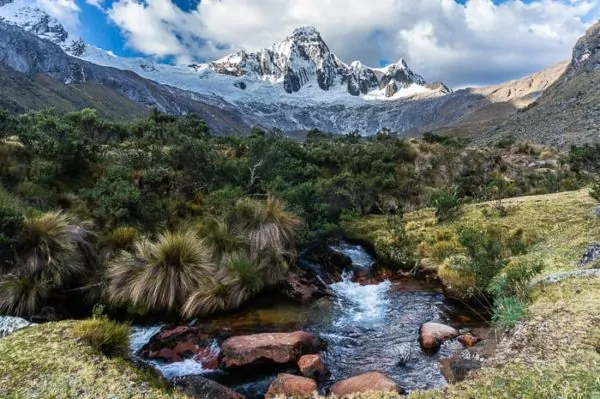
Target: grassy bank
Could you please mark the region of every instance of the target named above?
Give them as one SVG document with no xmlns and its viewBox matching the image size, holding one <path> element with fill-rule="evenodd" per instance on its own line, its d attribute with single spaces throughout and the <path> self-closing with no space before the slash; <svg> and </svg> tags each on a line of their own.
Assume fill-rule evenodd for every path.
<svg viewBox="0 0 600 399">
<path fill-rule="evenodd" d="M 600 355 L 596 352 L 600 344 L 600 278 L 575 278 L 552 285 L 538 286 L 533 293 L 526 318 L 512 330 L 504 335 L 496 351 L 484 368 L 464 382 L 452 385 L 445 391 L 414 392 L 410 398 L 600 398 Z M 438 274 L 446 284 L 461 289 L 460 284 L 469 285 L 452 268 L 452 260 L 461 253 L 457 232 L 463 228 L 499 228 L 509 235 L 518 233 L 529 246 L 529 251 L 510 260 L 542 261 L 544 266 L 539 278 L 561 271 L 578 270 L 576 264 L 589 244 L 600 239 L 600 224 L 594 214 L 594 202 L 585 190 L 572 192 L 519 198 L 503 201 L 507 214 L 501 217 L 494 203 L 467 205 L 453 223 L 437 224 L 432 210 L 423 210 L 405 215 L 407 236 L 416 242 L 421 267 Z M 369 217 L 349 227 L 353 234 L 372 241 L 378 252 L 389 251 L 393 238 L 389 233 L 389 224 L 385 217 Z M 367 396 L 363 398 L 384 398 L 380 395 Z"/>
<path fill-rule="evenodd" d="M 22 330 L 0 340 L 0 399 L 51 398 L 185 398 L 185 396 L 164 388 L 152 373 L 137 368 L 130 362 L 121 358 L 109 358 L 96 352 L 89 346 L 76 339 L 73 331 L 77 322 L 66 321 L 46 324 Z"/>
</svg>

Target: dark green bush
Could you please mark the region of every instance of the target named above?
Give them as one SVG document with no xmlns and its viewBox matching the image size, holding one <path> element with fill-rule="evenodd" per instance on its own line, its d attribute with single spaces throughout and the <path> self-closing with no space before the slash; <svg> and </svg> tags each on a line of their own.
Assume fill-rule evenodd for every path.
<svg viewBox="0 0 600 399">
<path fill-rule="evenodd" d="M 436 217 L 439 222 L 444 222 L 453 220 L 459 215 L 461 207 L 461 200 L 457 188 L 450 190 L 435 190 L 430 197 L 429 205 L 434 208 Z"/>
</svg>

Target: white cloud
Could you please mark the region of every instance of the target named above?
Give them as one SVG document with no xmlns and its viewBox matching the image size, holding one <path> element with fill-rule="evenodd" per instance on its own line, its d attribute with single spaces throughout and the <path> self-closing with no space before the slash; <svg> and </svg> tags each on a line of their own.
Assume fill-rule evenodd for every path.
<svg viewBox="0 0 600 399">
<path fill-rule="evenodd" d="M 105 0 L 86 0 L 86 4 L 87 3 L 94 6 L 99 8 L 102 9 L 102 5 L 104 4 Z"/>
<path fill-rule="evenodd" d="M 600 7 L 596 0 L 540 0 L 527 4 L 519 0 L 510 1 L 497 5 L 490 0 L 470 0 L 463 6 L 452 0 L 297 0 L 202 0 L 194 11 L 184 12 L 168 0 L 118 0 L 108 11 L 109 17 L 125 32 L 130 46 L 145 53 L 159 57 L 172 56 L 186 62 L 192 59 L 213 59 L 239 48 L 254 50 L 282 39 L 298 26 L 309 24 L 317 27 L 333 51 L 347 62 L 357 59 L 374 66 L 382 58 L 394 60 L 404 57 L 415 70 L 430 80 L 443 80 L 452 86 L 485 83 L 513 78 L 544 68 L 569 57 L 574 43 L 594 18 L 600 16 Z"/>
<path fill-rule="evenodd" d="M 37 0 L 36 5 L 41 9 L 45 11 L 50 15 L 58 19 L 62 23 L 72 30 L 77 30 L 79 23 L 79 15 L 80 9 L 74 0 Z"/>
</svg>

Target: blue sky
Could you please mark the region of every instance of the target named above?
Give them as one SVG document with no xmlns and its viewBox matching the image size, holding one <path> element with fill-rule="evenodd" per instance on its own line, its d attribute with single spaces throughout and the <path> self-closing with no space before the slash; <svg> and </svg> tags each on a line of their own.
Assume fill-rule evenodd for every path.
<svg viewBox="0 0 600 399">
<path fill-rule="evenodd" d="M 493 83 L 521 76 L 542 69 L 568 57 L 575 42 L 590 24 L 600 16 L 600 1 L 594 0 L 373 0 L 367 4 L 361 0 L 217 0 L 121 0 L 61 0 L 75 2 L 78 7 L 78 32 L 87 42 L 122 56 L 149 56 L 161 62 L 198 62 L 215 59 L 242 48 L 251 51 L 283 39 L 298 25 L 315 25 L 331 49 L 347 63 L 357 59 L 368 65 L 384 65 L 404 57 L 415 71 L 424 75 L 427 80 L 442 80 L 455 87 L 464 85 Z"/>
</svg>

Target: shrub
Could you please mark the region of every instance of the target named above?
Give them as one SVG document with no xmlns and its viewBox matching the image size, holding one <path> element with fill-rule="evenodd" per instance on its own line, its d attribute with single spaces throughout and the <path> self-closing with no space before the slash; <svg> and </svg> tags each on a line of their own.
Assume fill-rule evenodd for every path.
<svg viewBox="0 0 600 399">
<path fill-rule="evenodd" d="M 77 337 L 87 343 L 95 350 L 107 356 L 121 356 L 126 357 L 129 352 L 129 338 L 130 330 L 129 325 L 116 322 L 103 317 L 95 317 L 95 318 L 78 322 L 74 328 L 74 332 Z"/>
<path fill-rule="evenodd" d="M 452 220 L 457 217 L 460 211 L 461 203 L 457 187 L 452 190 L 437 190 L 432 193 L 430 197 L 429 205 L 434 208 L 436 217 L 439 222 L 444 222 Z"/>
<path fill-rule="evenodd" d="M 181 311 L 181 315 L 185 318 L 189 319 L 200 316 L 204 316 L 229 309 L 231 302 L 230 297 L 231 293 L 231 289 L 223 279 L 222 275 L 217 275 L 205 281 L 202 287 L 198 287 L 196 291 L 188 298 Z"/>
<path fill-rule="evenodd" d="M 76 221 L 72 216 L 61 212 L 49 212 L 37 217 L 28 217 L 23 221 L 19 238 L 16 243 L 17 261 L 17 266 L 19 273 L 24 273 L 29 276 L 39 276 L 57 286 L 61 286 L 72 278 L 85 274 L 89 259 L 85 258 L 92 252 L 92 234 L 89 223 Z"/>
<path fill-rule="evenodd" d="M 23 214 L 20 206 L 16 200 L 0 187 L 0 271 L 11 266 L 14 261 L 14 252 L 19 230 L 23 220 Z"/>
<path fill-rule="evenodd" d="M 480 231 L 473 229 L 463 229 L 459 235 L 459 242 L 464 248 L 468 259 L 461 265 L 461 269 L 475 278 L 476 284 L 478 289 L 485 293 L 491 281 L 505 266 L 507 261 L 503 256 L 504 248 L 496 232 L 490 231 Z"/>
<path fill-rule="evenodd" d="M 270 267 L 278 268 L 289 263 L 289 258 L 294 255 L 295 235 L 296 230 L 300 225 L 300 220 L 292 214 L 285 211 L 283 202 L 272 197 L 270 197 L 264 202 L 246 198 L 239 201 L 233 215 L 235 222 L 250 246 L 250 259 L 261 264 L 267 258 Z"/>
<path fill-rule="evenodd" d="M 495 298 L 508 297 L 515 297 L 525 301 L 529 298 L 531 280 L 542 271 L 544 266 L 542 262 L 537 261 L 529 262 L 521 260 L 511 262 L 504 270 L 502 274 L 496 276 L 489 285 L 488 290 Z"/>
<path fill-rule="evenodd" d="M 492 321 L 500 327 L 508 329 L 512 328 L 526 316 L 526 303 L 523 301 L 515 297 L 508 297 L 504 298 L 501 298 L 495 301 L 494 310 Z"/>
<path fill-rule="evenodd" d="M 167 232 L 160 235 L 155 242 L 143 239 L 135 244 L 133 253 L 122 251 L 120 255 L 109 263 L 108 270 L 108 289 L 110 297 L 117 302 L 130 303 L 136 306 L 141 306 L 151 311 L 158 312 L 167 312 L 178 311 L 190 295 L 210 277 L 215 273 L 215 268 L 210 252 L 203 241 L 191 229 L 177 232 Z"/>
<path fill-rule="evenodd" d="M 35 314 L 43 305 L 50 292 L 51 287 L 46 280 L 38 277 L 32 277 L 9 274 L 0 279 L 0 314 L 7 314 L 22 317 L 29 317 Z"/>
</svg>

